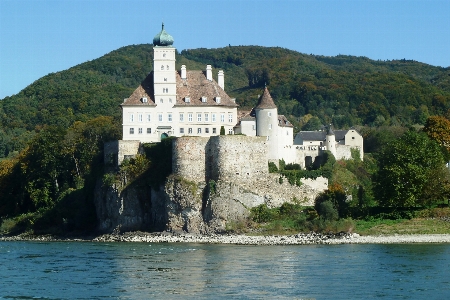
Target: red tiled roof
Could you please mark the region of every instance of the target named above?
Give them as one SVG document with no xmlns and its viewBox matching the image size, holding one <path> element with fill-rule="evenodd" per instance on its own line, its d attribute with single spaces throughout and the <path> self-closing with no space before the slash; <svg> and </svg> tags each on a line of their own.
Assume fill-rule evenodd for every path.
<svg viewBox="0 0 450 300">
<path fill-rule="evenodd" d="M 187 78 L 183 80 L 178 72 L 176 74 L 176 82 L 177 94 L 175 106 L 221 106 L 236 107 L 238 106 L 214 80 L 211 81 L 206 79 L 205 73 L 202 71 L 187 71 Z M 156 105 L 154 97 L 153 72 L 151 72 L 144 80 L 138 88 L 134 91 L 130 97 L 126 99 L 122 105 L 147 105 L 152 106 Z M 148 99 L 148 103 L 143 103 L 141 99 L 145 97 Z M 185 97 L 190 97 L 190 102 L 185 102 Z M 206 97 L 207 101 L 202 103 L 202 97 Z M 220 97 L 220 103 L 216 102 L 216 97 Z"/>
<path fill-rule="evenodd" d="M 261 109 L 270 109 L 277 108 L 267 88 L 267 86 L 264 90 L 263 95 L 259 98 L 257 106 L 254 108 Z"/>
<path fill-rule="evenodd" d="M 279 121 L 278 125 L 282 127 L 293 127 L 293 126 L 284 115 L 278 115 L 278 123 Z"/>
</svg>

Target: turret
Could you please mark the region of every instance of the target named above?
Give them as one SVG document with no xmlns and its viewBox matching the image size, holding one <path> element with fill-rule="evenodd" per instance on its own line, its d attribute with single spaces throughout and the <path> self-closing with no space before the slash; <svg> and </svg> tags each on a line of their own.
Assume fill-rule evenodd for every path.
<svg viewBox="0 0 450 300">
<path fill-rule="evenodd" d="M 327 129 L 326 139 L 325 144 L 327 150 L 329 150 L 336 158 L 336 142 L 335 135 L 332 129 L 332 125 L 330 124 Z"/>
<path fill-rule="evenodd" d="M 278 166 L 278 158 L 279 160 L 278 151 L 278 116 L 277 107 L 274 102 L 266 86 L 262 95 L 259 99 L 258 104 L 255 108 L 256 120 L 256 136 L 266 136 L 268 141 L 269 147 L 269 161 L 274 161 Z"/>
</svg>

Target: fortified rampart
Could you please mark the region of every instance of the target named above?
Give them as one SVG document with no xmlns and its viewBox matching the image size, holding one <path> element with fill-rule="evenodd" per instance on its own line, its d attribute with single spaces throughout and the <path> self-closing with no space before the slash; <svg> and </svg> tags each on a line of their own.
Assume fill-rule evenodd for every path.
<svg viewBox="0 0 450 300">
<path fill-rule="evenodd" d="M 173 174 L 194 182 L 207 182 L 210 180 L 219 181 L 217 180 L 232 181 L 254 180 L 268 175 L 268 149 L 265 137 L 249 137 L 238 135 L 228 135 L 224 136 L 214 136 L 209 138 L 195 137 L 182 137 L 174 139 L 172 156 Z"/>
<path fill-rule="evenodd" d="M 258 205 L 264 203 L 272 207 L 280 205 L 284 202 L 288 202 L 294 199 L 300 200 L 309 205 L 313 204 L 315 196 L 327 188 L 328 181 L 324 177 L 316 180 L 305 180 L 302 186 L 291 185 L 285 180 L 280 180 L 280 174 L 268 174 L 268 145 L 265 137 L 252 137 L 240 135 L 227 135 L 225 136 L 214 136 L 209 138 L 193 137 L 182 137 L 174 139 L 173 144 L 172 163 L 174 175 L 198 184 L 205 184 L 211 181 L 218 182 L 226 182 L 239 187 L 259 197 Z M 299 155 L 310 154 L 316 156 L 318 152 L 318 146 L 302 152 L 297 150 Z"/>
</svg>

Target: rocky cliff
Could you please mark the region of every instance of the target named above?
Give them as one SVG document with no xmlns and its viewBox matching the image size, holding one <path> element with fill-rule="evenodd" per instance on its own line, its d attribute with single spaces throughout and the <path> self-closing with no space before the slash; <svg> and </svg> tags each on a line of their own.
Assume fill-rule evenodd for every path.
<svg viewBox="0 0 450 300">
<path fill-rule="evenodd" d="M 98 229 L 103 232 L 111 232 L 118 229 L 122 231 L 131 231 L 135 230 L 185 232 L 203 234 L 217 233 L 225 231 L 228 225 L 246 220 L 250 213 L 250 209 L 264 203 L 271 207 L 281 206 L 285 202 L 299 201 L 307 205 L 312 205 L 311 201 L 320 190 L 309 186 L 305 184 L 300 187 L 291 185 L 285 180 L 281 185 L 278 180 L 278 175 L 270 174 L 267 178 L 262 179 L 257 183 L 250 184 L 227 181 L 194 182 L 175 175 L 169 176 L 165 184 L 156 190 L 141 184 L 136 184 L 128 186 L 122 191 L 117 188 L 104 186 L 99 182 L 96 191 L 95 204 L 99 222 Z M 321 178 L 313 182 L 323 191 L 327 185 L 327 179 Z"/>
</svg>

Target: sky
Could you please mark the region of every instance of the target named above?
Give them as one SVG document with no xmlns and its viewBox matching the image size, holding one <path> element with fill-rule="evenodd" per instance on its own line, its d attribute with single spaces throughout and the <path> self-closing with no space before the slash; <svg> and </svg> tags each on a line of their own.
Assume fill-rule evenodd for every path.
<svg viewBox="0 0 450 300">
<path fill-rule="evenodd" d="M 410 59 L 436 66 L 450 67 L 450 0 L 240 0 L 95 0 L 0 0 L 0 99 L 16 94 L 40 78 L 50 73 L 57 72 L 100 57 L 118 48 L 134 44 L 150 44 L 164 22 L 166 31 L 174 37 L 174 45 L 178 50 L 200 48 L 215 48 L 240 45 L 278 46 L 303 53 L 330 56 L 342 54 L 368 57 L 375 60 Z"/>
</svg>

